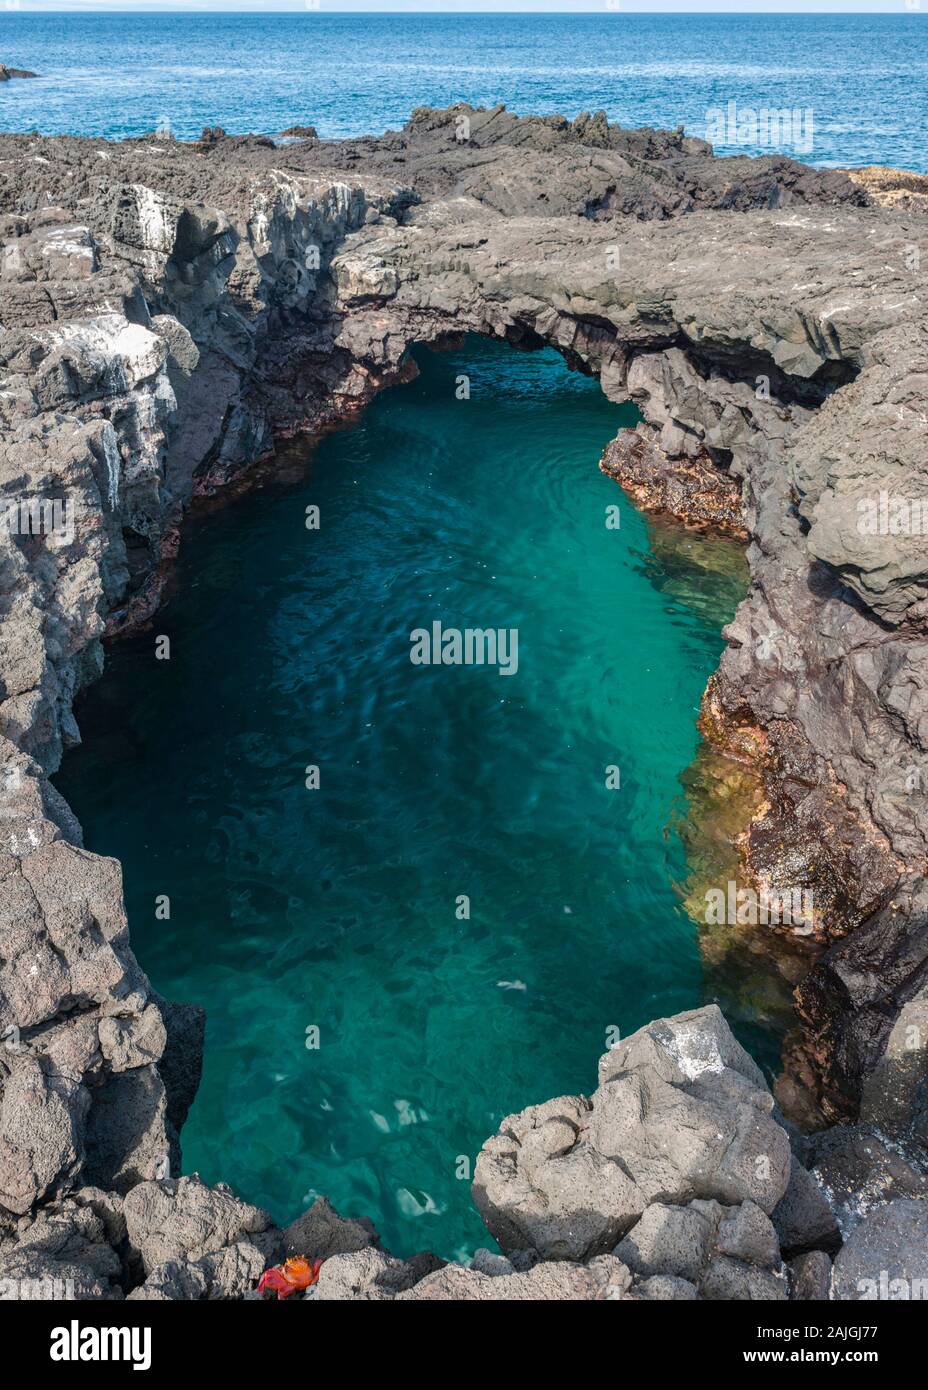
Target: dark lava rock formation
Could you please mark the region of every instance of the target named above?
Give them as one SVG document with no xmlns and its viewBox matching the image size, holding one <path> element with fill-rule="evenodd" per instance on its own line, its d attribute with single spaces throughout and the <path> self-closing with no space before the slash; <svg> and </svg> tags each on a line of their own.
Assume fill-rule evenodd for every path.
<svg viewBox="0 0 928 1390">
<path fill-rule="evenodd" d="M 470 330 L 529 348 L 551 344 L 614 399 L 636 401 L 646 424 L 609 447 L 603 464 L 641 504 L 747 536 L 752 582 L 703 705 L 705 735 L 763 779 L 764 801 L 743 829 L 744 880 L 768 891 L 812 890 L 819 959 L 797 993 L 800 1021 L 787 1066 L 826 1117 L 848 1117 L 891 1142 L 917 1181 L 927 1135 L 928 803 L 926 799 L 928 550 L 911 521 L 927 492 L 923 461 L 928 362 L 921 255 L 927 222 L 917 197 L 876 207 L 864 185 L 781 158 L 715 159 L 708 145 L 675 132 L 622 130 L 597 117 L 529 117 L 458 107 L 417 111 L 402 132 L 344 142 L 206 133 L 198 143 L 0 136 L 0 820 L 0 1252 L 28 1271 L 46 1257 L 74 1269 L 91 1296 L 239 1297 L 270 1248 L 257 1217 L 222 1216 L 208 1241 L 146 1252 L 135 1205 L 220 1200 L 176 1172 L 179 1129 L 196 1088 L 202 1016 L 156 997 L 131 953 L 118 864 L 85 852 L 75 818 L 47 779 L 78 735 L 73 699 L 103 669 L 102 641 L 154 612 L 189 500 L 233 482 L 283 438 L 346 421 L 384 385 L 409 378 L 412 343 L 443 344 Z M 609 1069 L 594 1099 L 553 1102 L 508 1122 L 478 1166 L 477 1200 L 516 1262 L 467 1273 L 417 1266 L 415 1280 L 373 1247 L 337 1257 L 353 1261 L 319 1296 L 476 1297 L 599 1296 L 688 1297 L 775 1297 L 786 1288 L 779 1253 L 796 1252 L 796 1287 L 821 1290 L 835 1224 L 804 1178 L 792 1196 L 788 1145 L 757 1074 L 712 1021 L 713 1064 L 676 1063 L 662 1023 Z M 770 1172 L 759 1185 L 718 1170 L 710 1142 L 658 1176 L 620 1160 L 640 1151 L 649 1121 L 671 1134 L 673 1113 L 712 1103 L 706 1086 L 723 1090 L 734 1153 L 762 1139 Z M 666 1226 L 696 1259 L 658 1256 Z M 554 1235 L 531 1217 L 535 1200 L 557 1206 Z"/>
</svg>

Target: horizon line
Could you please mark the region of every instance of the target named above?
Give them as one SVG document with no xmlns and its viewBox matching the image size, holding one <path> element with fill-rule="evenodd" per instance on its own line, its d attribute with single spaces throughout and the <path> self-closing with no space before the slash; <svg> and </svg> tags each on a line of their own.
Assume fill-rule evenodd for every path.
<svg viewBox="0 0 928 1390">
<path fill-rule="evenodd" d="M 175 3 L 171 0 L 138 0 L 114 7 L 105 0 L 78 0 L 71 4 L 47 4 L 40 0 L 22 0 L 18 3 L 0 5 L 0 15 L 84 14 L 107 15 L 152 12 L 179 14 L 276 14 L 296 16 L 304 14 L 319 18 L 329 15 L 350 16 L 371 15 L 405 17 L 443 16 L 504 17 L 589 16 L 668 15 L 703 17 L 720 15 L 730 18 L 748 15 L 764 17 L 814 15 L 858 17 L 863 15 L 893 18 L 909 15 L 926 15 L 928 9 L 901 3 L 890 8 L 879 4 L 869 7 L 835 8 L 828 4 L 801 3 L 797 0 L 775 9 L 731 7 L 721 4 L 705 9 L 692 9 L 687 4 L 663 5 L 659 8 L 630 6 L 625 3 L 616 7 L 590 0 L 589 8 L 579 9 L 575 3 L 558 8 L 479 9 L 398 7 L 340 8 L 303 3 L 264 4 L 257 0 L 248 0 L 242 5 L 215 5 L 206 0 L 202 3 Z"/>
</svg>

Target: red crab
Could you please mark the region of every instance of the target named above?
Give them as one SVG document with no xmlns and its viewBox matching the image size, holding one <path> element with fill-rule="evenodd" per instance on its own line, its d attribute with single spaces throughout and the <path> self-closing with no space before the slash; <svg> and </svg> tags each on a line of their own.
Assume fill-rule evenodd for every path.
<svg viewBox="0 0 928 1390">
<path fill-rule="evenodd" d="M 262 1275 L 258 1284 L 258 1293 L 276 1292 L 278 1300 L 284 1299 L 296 1292 L 304 1290 L 317 1282 L 323 1259 L 310 1260 L 304 1257 L 288 1258 L 282 1265 L 267 1269 Z"/>
</svg>

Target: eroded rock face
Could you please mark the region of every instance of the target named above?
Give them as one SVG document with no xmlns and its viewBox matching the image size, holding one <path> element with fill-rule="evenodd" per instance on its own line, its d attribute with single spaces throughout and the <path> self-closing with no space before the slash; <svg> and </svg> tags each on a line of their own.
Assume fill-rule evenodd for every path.
<svg viewBox="0 0 928 1390">
<path fill-rule="evenodd" d="M 743 521 L 740 483 L 728 471 L 719 467 L 705 450 L 691 458 L 672 457 L 659 446 L 657 431 L 640 425 L 636 430 L 625 430 L 606 448 L 600 463 L 602 471 L 614 478 L 643 510 L 668 514 L 694 528 L 746 539 L 747 535 Z"/>
<path fill-rule="evenodd" d="M 177 1134 L 168 1121 L 166 1091 L 156 1067 L 167 1041 L 163 1019 L 129 947 L 119 864 L 89 854 L 62 836 L 75 829 L 52 789 L 31 775 L 29 761 L 13 756 L 8 766 L 14 773 L 4 823 L 8 847 L 21 852 L 6 855 L 0 1009 L 3 1046 L 0 1050 L 0 1207 L 21 1215 L 36 1201 L 64 1190 L 79 1178 L 124 1190 L 133 1182 L 169 1171 Z M 50 818 L 61 813 L 62 826 Z"/>
<path fill-rule="evenodd" d="M 923 543 L 857 526 L 871 487 L 896 492 L 921 475 L 926 325 L 911 253 L 925 231 L 919 202 L 881 210 L 848 178 L 783 159 L 721 159 L 680 132 L 624 131 L 597 117 L 526 117 L 462 107 L 417 111 L 402 131 L 347 143 L 305 139 L 285 148 L 215 132 L 199 143 L 0 137 L 0 507 L 0 1212 L 13 1219 L 88 1182 L 128 1198 L 177 1169 L 177 1136 L 197 1082 L 203 1018 L 154 995 L 130 950 L 118 866 L 82 850 L 78 825 L 47 779 L 78 735 L 74 695 L 102 670 L 102 639 L 151 615 L 176 548 L 178 516 L 193 495 L 221 488 L 284 436 L 349 419 L 384 385 L 409 375 L 408 346 L 473 331 L 529 347 L 552 343 L 574 367 L 597 374 L 608 396 L 638 403 L 646 425 L 606 453 L 639 502 L 749 533 L 752 583 L 705 701 L 704 728 L 724 749 L 757 765 L 768 794 L 744 841 L 747 870 L 762 886 L 814 888 L 813 935 L 831 948 L 801 990 L 801 1071 L 819 1082 L 828 1114 L 854 1103 L 873 1068 L 894 1084 L 866 1092 L 874 1116 L 923 1144 L 928 1127 L 922 1062 L 897 1022 L 928 987 L 928 808 L 920 793 L 926 717 L 922 630 L 928 602 Z M 666 1023 L 615 1052 L 592 1100 L 570 1098 L 523 1112 L 482 1161 L 488 1202 L 512 1242 L 604 1257 L 655 1200 L 775 1209 L 789 1182 L 789 1160 L 757 1070 L 709 1025 L 711 1061 Z M 250 1257 L 179 1275 L 175 1253 L 148 1267 L 151 1296 L 239 1287 Z M 640 1136 L 669 1137 L 675 1111 L 696 1126 L 651 1173 Z M 542 1191 L 553 1203 L 547 1229 L 534 1205 Z M 641 1297 L 672 1297 L 679 1284 L 662 1282 Z M 711 1123 L 731 1141 L 720 1157 Z"/>
<path fill-rule="evenodd" d="M 83 851 L 77 822 L 45 778 L 79 735 L 70 707 L 78 689 L 102 670 L 102 633 L 145 615 L 157 601 L 163 556 L 170 554 L 178 510 L 192 495 L 194 470 L 208 453 L 219 477 L 251 460 L 271 442 L 268 421 L 247 407 L 245 375 L 271 315 L 269 285 L 275 280 L 274 313 L 305 306 L 317 288 L 309 254 L 299 251 L 296 278 L 284 293 L 291 233 L 316 247 L 359 225 L 368 204 L 361 191 L 329 180 L 280 185 L 269 171 L 247 196 L 251 226 L 246 250 L 224 211 L 198 206 L 131 176 L 112 179 L 88 223 L 61 207 L 34 208 L 29 193 L 3 222 L 0 434 L 0 500 L 5 524 L 0 530 L 0 907 L 0 1208 L 15 1216 L 83 1181 L 124 1193 L 178 1169 L 177 1136 L 198 1084 L 203 1011 L 165 1003 L 154 994 L 129 949 L 119 865 Z M 108 162 L 108 151 L 79 146 L 76 162 L 65 161 L 77 198 L 89 157 L 94 174 Z M 169 283 L 186 322 L 157 302 Z M 226 304 L 235 280 L 237 308 Z M 330 382 L 344 374 L 335 362 Z"/>
</svg>

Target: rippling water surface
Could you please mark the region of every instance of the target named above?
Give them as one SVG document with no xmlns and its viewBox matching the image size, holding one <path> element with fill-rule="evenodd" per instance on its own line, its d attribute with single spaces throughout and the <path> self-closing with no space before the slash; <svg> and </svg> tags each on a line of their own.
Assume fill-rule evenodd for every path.
<svg viewBox="0 0 928 1390">
<path fill-rule="evenodd" d="M 379 397 L 360 425 L 326 439 L 300 482 L 253 494 L 186 525 L 178 594 L 157 616 L 154 631 L 110 653 L 108 671 L 79 709 L 85 746 L 68 757 L 58 782 L 82 820 L 89 848 L 122 857 L 134 950 L 167 997 L 203 1002 L 209 1014 L 204 1082 L 184 1134 L 185 1165 L 290 1219 L 319 1191 L 347 1213 L 374 1216 L 390 1249 L 463 1254 L 485 1240 L 460 1165 L 514 1108 L 591 1086 L 609 1026 L 627 1032 L 654 1017 L 704 1002 L 697 937 L 672 888 L 686 874 L 680 844 L 666 829 L 695 748 L 697 703 L 722 646 L 719 630 L 743 591 L 744 571 L 730 550 L 663 531 L 655 552 L 646 523 L 596 467 L 601 449 L 633 410 L 608 404 L 594 381 L 569 373 L 552 350 L 530 355 L 471 339 L 458 354 L 420 354 L 422 377 Z M 437 619 L 446 627 L 518 628 L 519 670 L 509 678 L 488 667 L 413 667 L 409 631 Z M 755 1030 L 746 1040 L 769 1061 L 776 1040 Z M 171 637 L 170 660 L 153 659 L 156 635 Z M 156 921 L 155 898 L 170 896 L 170 921 Z M 604 769 L 619 766 L 621 790 L 606 790 Z M 320 766 L 320 789 L 305 789 L 307 765 Z M 321 530 L 305 529 L 309 505 L 321 508 Z M 606 508 L 619 505 L 621 529 L 606 529 Z M 461 375 L 470 377 L 471 399 L 456 399 Z M 470 898 L 470 919 L 455 915 L 460 895 Z M 319 1050 L 307 1049 L 307 1028 L 319 1027 Z"/>
<path fill-rule="evenodd" d="M 899 0 L 899 13 L 879 15 L 644 14 L 346 15 L 308 9 L 300 14 L 37 14 L 0 8 L 0 61 L 42 72 L 43 81 L 0 83 L 0 129 L 121 136 L 144 133 L 166 122 L 184 139 L 199 135 L 202 126 L 219 123 L 231 132 L 280 130 L 295 122 L 313 122 L 326 137 L 379 131 L 401 125 L 418 104 L 444 105 L 461 100 L 488 106 L 502 100 L 517 112 L 561 112 L 568 116 L 600 108 L 624 125 L 685 126 L 689 133 L 705 137 L 707 111 L 734 101 L 742 108 L 812 108 L 815 140 L 801 157 L 819 164 L 885 163 L 928 170 L 924 133 L 928 125 L 928 29 L 918 8 L 907 12 Z"/>
</svg>

